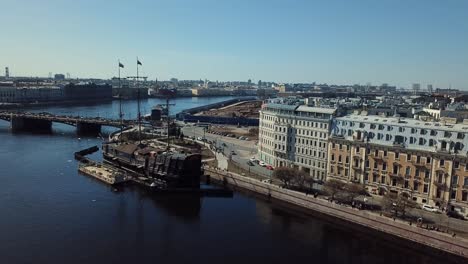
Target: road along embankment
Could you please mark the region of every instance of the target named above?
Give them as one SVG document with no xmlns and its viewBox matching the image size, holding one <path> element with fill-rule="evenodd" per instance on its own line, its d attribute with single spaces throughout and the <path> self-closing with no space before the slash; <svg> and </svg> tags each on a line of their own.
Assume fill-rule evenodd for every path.
<svg viewBox="0 0 468 264">
<path fill-rule="evenodd" d="M 437 232 L 424 229 L 397 221 L 393 221 L 389 218 L 366 211 L 357 210 L 332 203 L 298 192 L 282 188 L 278 186 L 262 182 L 258 180 L 210 167 L 205 167 L 205 175 L 209 175 L 211 179 L 220 181 L 226 184 L 251 191 L 262 195 L 311 210 L 368 228 L 417 243 L 424 246 L 433 248 L 459 257 L 468 258 L 468 241 L 464 239 Z"/>
</svg>

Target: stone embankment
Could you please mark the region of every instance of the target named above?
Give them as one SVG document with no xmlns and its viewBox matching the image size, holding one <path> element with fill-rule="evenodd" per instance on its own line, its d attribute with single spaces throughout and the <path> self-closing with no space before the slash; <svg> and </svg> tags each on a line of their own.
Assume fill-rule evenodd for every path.
<svg viewBox="0 0 468 264">
<path fill-rule="evenodd" d="M 302 193 L 282 188 L 278 186 L 229 172 L 226 172 L 215 168 L 205 167 L 205 175 L 209 175 L 211 179 L 218 180 L 230 185 L 244 189 L 295 205 L 362 226 L 369 228 L 391 235 L 443 251 L 447 253 L 466 258 L 468 258 L 468 241 L 464 239 L 456 237 L 455 238 L 447 234 L 428 230 L 412 225 L 398 221 L 393 221 L 386 217 L 368 211 L 358 210 L 329 202 L 325 200 L 315 198 Z"/>
</svg>

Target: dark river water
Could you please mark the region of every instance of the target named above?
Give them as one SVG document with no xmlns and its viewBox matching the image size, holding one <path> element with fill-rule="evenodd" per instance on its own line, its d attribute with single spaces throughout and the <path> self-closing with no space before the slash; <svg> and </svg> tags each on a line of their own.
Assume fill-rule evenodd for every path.
<svg viewBox="0 0 468 264">
<path fill-rule="evenodd" d="M 117 191 L 91 178 L 77 174 L 77 163 L 73 158 L 73 152 L 94 145 L 100 145 L 101 140 L 96 138 L 77 138 L 74 128 L 63 125 L 54 125 L 53 135 L 21 134 L 10 134 L 7 122 L 0 120 L 0 263 L 216 263 L 447 263 L 451 263 L 435 254 L 430 254 L 393 242 L 312 216 L 303 214 L 275 203 L 271 203 L 248 194 L 235 193 L 233 198 L 204 198 L 185 196 L 165 196 L 148 193 L 136 187 L 127 187 Z M 68 107 L 45 107 L 33 110 L 74 115 L 112 117 L 118 117 L 118 101 L 105 104 Z M 227 99 L 223 98 L 186 98 L 174 100 L 173 114 L 183 109 Z M 136 115 L 136 101 L 125 101 L 126 119 Z M 142 102 L 146 113 L 161 100 L 152 99 Z M 97 152 L 92 158 L 101 159 Z"/>
</svg>

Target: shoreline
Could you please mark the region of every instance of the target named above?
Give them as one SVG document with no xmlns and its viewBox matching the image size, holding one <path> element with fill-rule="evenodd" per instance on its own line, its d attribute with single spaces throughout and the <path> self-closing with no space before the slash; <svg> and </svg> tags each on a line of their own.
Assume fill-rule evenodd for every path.
<svg viewBox="0 0 468 264">
<path fill-rule="evenodd" d="M 316 212 L 332 218 L 359 226 L 363 228 L 376 231 L 382 233 L 383 235 L 395 237 L 412 243 L 416 243 L 420 246 L 431 248 L 454 256 L 466 259 L 468 258 L 468 241 L 458 237 L 455 238 L 446 234 L 438 233 L 403 223 L 399 221 L 392 221 L 388 218 L 364 211 L 349 208 L 339 205 L 298 192 L 282 188 L 278 186 L 266 183 L 230 172 L 225 172 L 212 168 L 205 168 L 205 174 L 214 180 L 222 182 L 223 184 L 250 191 L 268 198 L 276 200 L 299 207 L 310 212 Z"/>
</svg>

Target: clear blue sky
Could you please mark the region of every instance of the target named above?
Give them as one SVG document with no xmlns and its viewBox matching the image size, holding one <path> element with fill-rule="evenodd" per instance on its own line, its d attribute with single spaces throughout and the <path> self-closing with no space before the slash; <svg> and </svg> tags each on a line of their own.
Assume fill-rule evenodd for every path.
<svg viewBox="0 0 468 264">
<path fill-rule="evenodd" d="M 321 82 L 341 84 L 389 83 L 407 87 L 414 83 L 431 84 L 468 90 L 468 0 L 341 0 L 305 1 L 283 0 L 166 0 L 131 1 L 77 0 L 0 0 L 0 67 L 9 66 L 13 75 L 46 76 L 50 73 L 71 73 L 72 77 L 89 77 L 108 78 L 117 75 L 117 58 L 126 65 L 124 75 L 134 75 L 136 55 L 143 61 L 142 73 L 152 78 L 165 79 L 173 77 L 181 79 L 239 80 L 268 80 L 280 82 Z"/>
</svg>

